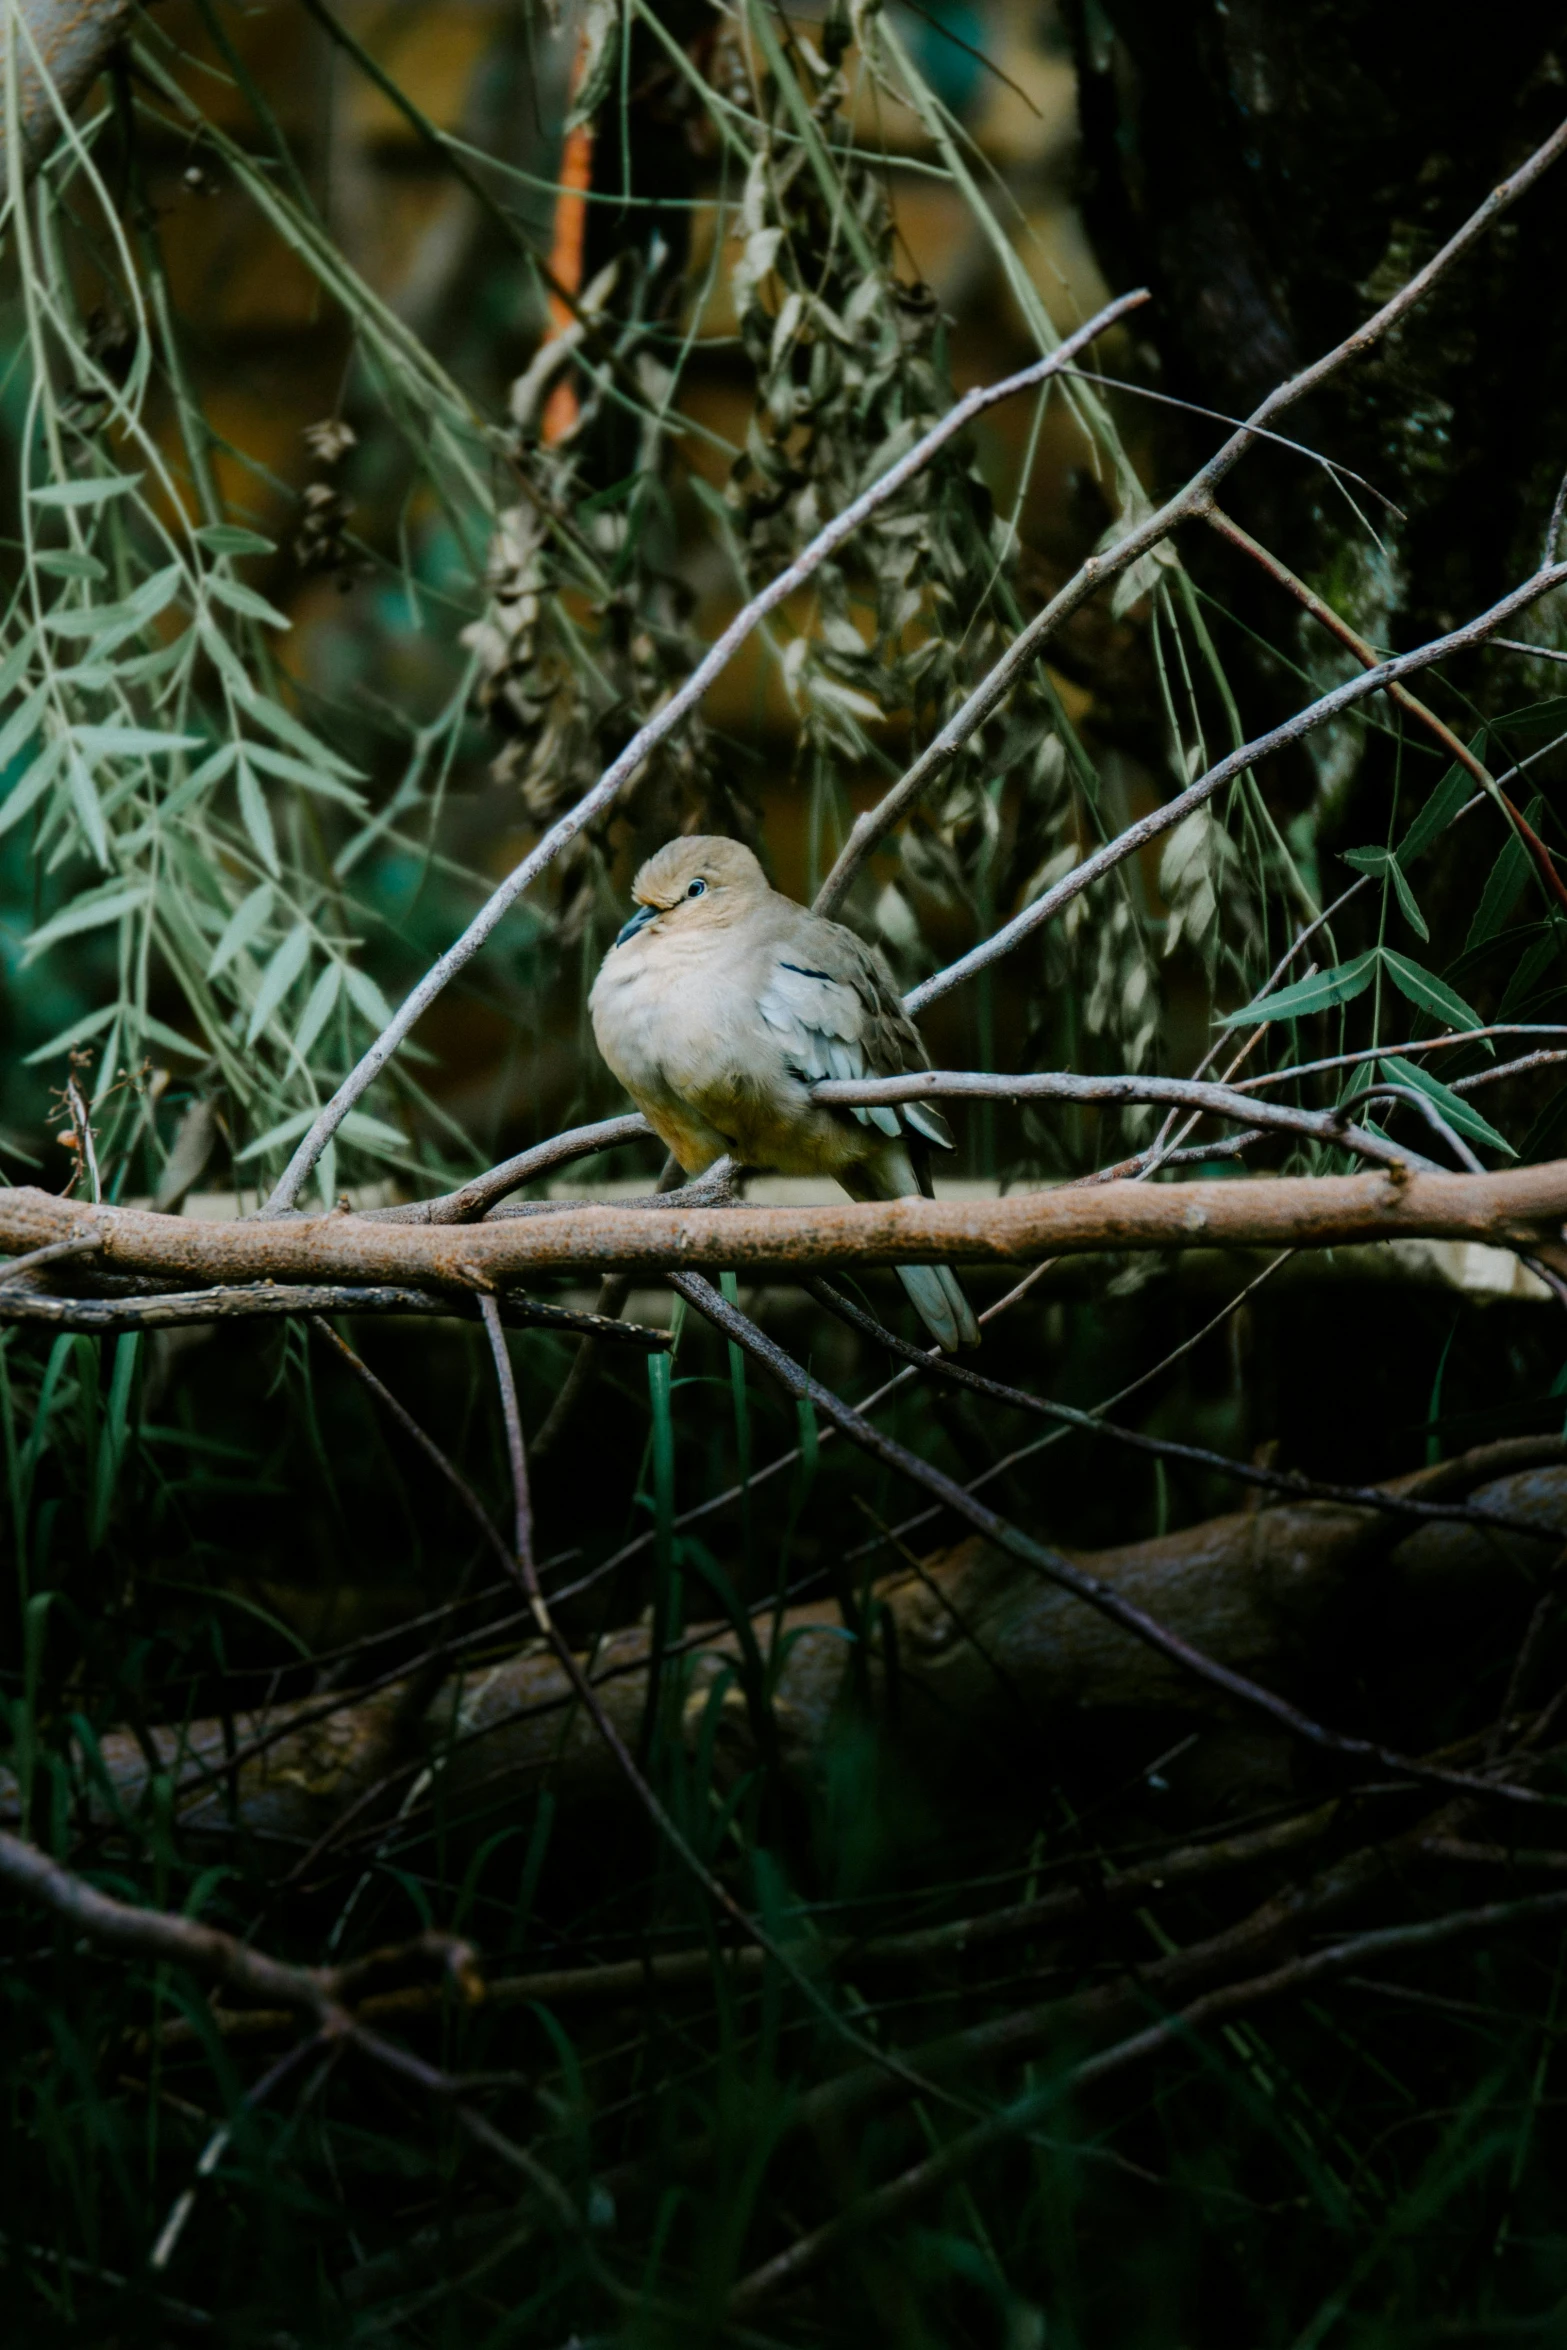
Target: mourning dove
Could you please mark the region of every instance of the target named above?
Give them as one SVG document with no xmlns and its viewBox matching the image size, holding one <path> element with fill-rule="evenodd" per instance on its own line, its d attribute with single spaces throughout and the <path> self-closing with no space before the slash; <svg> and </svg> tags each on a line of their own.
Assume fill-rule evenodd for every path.
<svg viewBox="0 0 1567 2350">
<path fill-rule="evenodd" d="M 809 1088 L 818 1081 L 898 1074 L 930 1064 L 882 957 L 852 932 L 771 889 L 753 852 L 729 837 L 691 836 L 670 841 L 641 867 L 633 887 L 638 906 L 604 959 L 590 997 L 590 1017 L 604 1059 L 688 1175 L 699 1174 L 726 1152 L 745 1167 L 833 1178 L 858 1201 L 929 1194 L 928 1146 L 954 1147 L 944 1118 L 926 1103 L 839 1109 L 812 1101 Z M 898 1267 L 900 1280 L 930 1334 L 946 1352 L 980 1341 L 973 1312 L 948 1266 Z"/>
</svg>

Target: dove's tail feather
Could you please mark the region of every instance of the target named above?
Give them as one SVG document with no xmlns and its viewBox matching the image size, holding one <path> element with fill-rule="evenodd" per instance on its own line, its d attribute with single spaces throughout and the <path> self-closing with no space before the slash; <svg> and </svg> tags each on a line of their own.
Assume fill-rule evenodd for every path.
<svg viewBox="0 0 1567 2350">
<path fill-rule="evenodd" d="M 945 1353 L 980 1344 L 980 1333 L 976 1318 L 953 1272 L 947 1265 L 897 1266 L 897 1275 L 927 1331 Z"/>
<path fill-rule="evenodd" d="M 930 1335 L 946 1353 L 979 1346 L 981 1334 L 973 1311 L 950 1267 L 940 1264 L 895 1267 L 899 1280 Z M 928 1175 L 921 1181 L 921 1168 L 912 1160 L 906 1147 L 899 1145 L 840 1172 L 838 1180 L 851 1197 L 865 1200 L 930 1195 Z"/>
</svg>

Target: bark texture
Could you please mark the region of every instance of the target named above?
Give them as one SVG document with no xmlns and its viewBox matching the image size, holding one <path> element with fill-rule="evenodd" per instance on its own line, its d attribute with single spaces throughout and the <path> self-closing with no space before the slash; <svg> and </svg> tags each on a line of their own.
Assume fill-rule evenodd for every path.
<svg viewBox="0 0 1567 2350">
<path fill-rule="evenodd" d="M 0 1193 L 0 1250 L 23 1252 L 66 1239 L 98 1237 L 103 1246 L 94 1263 L 112 1274 L 150 1275 L 172 1285 L 266 1281 L 416 1282 L 468 1294 L 539 1272 L 589 1265 L 604 1271 L 782 1266 L 791 1270 L 933 1261 L 1028 1263 L 1063 1251 L 1189 1248 L 1195 1246 L 1325 1247 L 1386 1238 L 1456 1239 L 1522 1247 L 1554 1264 L 1567 1214 L 1567 1160 L 1480 1176 L 1389 1172 L 1364 1176 L 1220 1180 L 1161 1186 L 1125 1181 L 973 1201 L 915 1199 L 813 1208 L 570 1207 L 463 1227 L 402 1226 L 344 1214 L 207 1224 L 152 1212 L 77 1204 L 27 1186 Z M 88 1277 L 75 1267 L 57 1282 L 80 1289 Z"/>
<path fill-rule="evenodd" d="M 62 130 L 61 113 L 73 110 L 102 71 L 129 23 L 132 0 L 14 0 L 9 38 L 15 46 L 24 179 L 56 144 Z M 11 193 L 13 164 L 7 136 L 7 110 L 0 110 L 0 203 Z"/>
</svg>

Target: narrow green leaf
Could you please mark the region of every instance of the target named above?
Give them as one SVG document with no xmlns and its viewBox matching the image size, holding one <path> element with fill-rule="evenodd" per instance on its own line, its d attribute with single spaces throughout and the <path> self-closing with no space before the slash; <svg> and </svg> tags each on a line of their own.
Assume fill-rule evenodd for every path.
<svg viewBox="0 0 1567 2350">
<path fill-rule="evenodd" d="M 33 487 L 28 494 L 31 501 L 41 507 L 75 508 L 99 505 L 136 488 L 144 477 L 139 473 L 123 475 L 106 475 Z"/>
<path fill-rule="evenodd" d="M 104 1030 L 116 1016 L 119 1005 L 112 1003 L 66 1027 L 26 1056 L 23 1066 L 35 1066 L 78 1045 Z"/>
<path fill-rule="evenodd" d="M 1468 771 L 1454 763 L 1445 773 L 1414 819 L 1394 852 L 1400 866 L 1405 870 L 1448 826 L 1478 788 Z M 1480 729 L 1468 747 L 1479 756 L 1486 742 L 1486 729 Z"/>
<path fill-rule="evenodd" d="M 219 573 L 208 574 L 207 586 L 210 593 L 241 615 L 281 630 L 291 629 L 292 622 L 258 593 L 242 583 Z"/>
<path fill-rule="evenodd" d="M 392 1010 L 378 986 L 368 974 L 352 965 L 344 966 L 344 981 L 351 1000 L 374 1030 L 379 1032 L 389 1024 L 392 1018 Z"/>
<path fill-rule="evenodd" d="M 340 1130 L 346 1140 L 373 1147 L 379 1146 L 407 1150 L 408 1138 L 400 1129 L 367 1113 L 352 1111 L 345 1116 Z"/>
<path fill-rule="evenodd" d="M 159 1045 L 164 1049 L 198 1059 L 207 1057 L 208 1045 L 201 1040 L 186 1037 L 149 1013 L 132 1010 L 129 1014 L 130 1026 L 147 1041 Z"/>
<path fill-rule="evenodd" d="M 275 877 L 280 875 L 281 867 L 271 815 L 262 789 L 249 763 L 241 756 L 238 762 L 237 789 L 239 808 L 243 824 L 265 870 Z"/>
<path fill-rule="evenodd" d="M 295 1038 L 295 1048 L 302 1059 L 308 1057 L 337 999 L 341 976 L 341 966 L 329 960 L 319 974 L 307 1000 Z"/>
<path fill-rule="evenodd" d="M 249 894 L 231 916 L 219 939 L 207 967 L 207 978 L 215 978 L 237 954 L 250 945 L 270 916 L 275 894 L 272 884 L 265 881 Z"/>
<path fill-rule="evenodd" d="M 314 1121 L 318 1110 L 312 1108 L 291 1115 L 267 1130 L 235 1154 L 236 1164 L 249 1160 L 268 1150 L 293 1141 L 305 1132 Z"/>
<path fill-rule="evenodd" d="M 1482 1026 L 1479 1014 L 1448 986 L 1418 965 L 1384 947 L 1380 957 L 1394 983 L 1410 1002 L 1434 1015 L 1455 1029 L 1468 1030 Z M 1487 1039 L 1487 1050 L 1494 1050 Z"/>
<path fill-rule="evenodd" d="M 213 553 L 232 556 L 265 555 L 275 551 L 275 542 L 248 528 L 227 523 L 201 525 L 193 534 L 200 544 Z"/>
<path fill-rule="evenodd" d="M 69 579 L 103 580 L 108 576 L 107 567 L 98 559 L 88 554 L 62 550 L 47 550 L 35 553 L 32 559 L 34 569 L 47 576 Z"/>
<path fill-rule="evenodd" d="M 29 628 L 12 648 L 0 666 L 0 705 L 4 704 L 20 684 L 34 653 L 36 642 L 36 631 Z"/>
<path fill-rule="evenodd" d="M 44 616 L 44 625 L 54 634 L 68 638 L 92 639 L 118 629 L 128 629 L 140 624 L 140 616 L 127 601 L 107 605 L 88 604 L 55 609 Z"/>
<path fill-rule="evenodd" d="M 208 613 L 200 612 L 197 621 L 197 637 L 213 664 L 230 688 L 243 702 L 250 703 L 255 691 L 253 683 L 244 667 Z"/>
<path fill-rule="evenodd" d="M 79 724 L 72 729 L 72 739 L 86 756 L 154 756 L 203 747 L 200 737 L 133 726 Z"/>
<path fill-rule="evenodd" d="M 66 746 L 62 739 L 48 744 L 21 777 L 0 806 L 0 836 L 24 817 L 50 787 L 65 756 Z"/>
<path fill-rule="evenodd" d="M 301 760 L 250 741 L 245 746 L 245 757 L 264 772 L 283 780 L 291 781 L 317 794 L 340 802 L 358 812 L 368 805 L 363 795 L 335 776 L 312 767 Z"/>
<path fill-rule="evenodd" d="M 173 564 L 148 577 L 129 599 L 106 605 L 89 604 L 56 609 L 45 615 L 44 625 L 55 634 L 73 639 L 123 639 L 157 617 L 176 596 L 185 577 L 182 565 Z"/>
<path fill-rule="evenodd" d="M 289 932 L 275 951 L 264 971 L 246 1032 L 247 1046 L 255 1042 L 304 968 L 308 958 L 310 939 L 307 927 L 301 922 Z"/>
<path fill-rule="evenodd" d="M 142 884 L 128 887 L 116 884 L 104 890 L 96 890 L 62 910 L 28 936 L 23 944 L 29 960 L 65 938 L 78 935 L 120 920 L 145 904 L 148 892 Z"/>
<path fill-rule="evenodd" d="M 1278 1019 L 1305 1017 L 1356 998 L 1370 986 L 1376 966 L 1377 950 L 1371 948 L 1353 961 L 1303 980 L 1225 1016 L 1217 1025 L 1224 1027 L 1270 1022 Z"/>
<path fill-rule="evenodd" d="M 1430 938 L 1429 928 L 1420 910 L 1410 885 L 1400 865 L 1395 861 L 1390 861 L 1388 869 L 1401 909 L 1409 926 L 1423 943 L 1428 943 Z"/>
<path fill-rule="evenodd" d="M 331 749 L 280 705 L 266 697 L 253 692 L 248 704 L 249 715 L 282 742 L 290 746 L 315 766 L 326 767 L 348 780 L 365 780 L 363 773 Z"/>
<path fill-rule="evenodd" d="M 1555 729 L 1567 729 L 1567 697 L 1554 696 L 1497 717 L 1492 723 L 1496 728 L 1534 732 L 1545 732 Z"/>
<path fill-rule="evenodd" d="M 1495 1019 L 1503 1021 L 1516 1017 L 1533 994 L 1545 974 L 1567 946 L 1567 924 L 1554 914 L 1542 927 L 1541 934 L 1535 938 L 1514 969 L 1496 1009 Z"/>
<path fill-rule="evenodd" d="M 186 582 L 184 566 L 176 562 L 151 575 L 134 592 L 128 602 L 143 620 L 155 617 L 165 609 Z"/>
<path fill-rule="evenodd" d="M 222 745 L 196 767 L 177 790 L 182 799 L 202 792 L 227 776 L 238 756 L 238 745 L 232 740 Z M 165 804 L 166 810 L 173 807 L 174 794 Z"/>
<path fill-rule="evenodd" d="M 1368 847 L 1342 852 L 1342 861 L 1359 871 L 1392 884 L 1405 919 L 1423 942 L 1428 941 L 1430 934 L 1407 879 L 1395 856 L 1384 847 Z"/>
<path fill-rule="evenodd" d="M 373 1148 L 388 1148 L 407 1151 L 407 1137 L 398 1129 L 366 1113 L 354 1110 L 345 1117 L 340 1130 L 345 1140 Z M 236 1154 L 236 1162 L 247 1160 L 294 1141 L 310 1127 L 318 1113 L 315 1108 L 292 1115 L 275 1125 Z"/>
<path fill-rule="evenodd" d="M 1513 1146 L 1461 1096 L 1442 1083 L 1422 1066 L 1395 1058 L 1380 1061 L 1380 1071 L 1384 1081 L 1409 1085 L 1432 1100 L 1452 1127 L 1468 1139 L 1497 1150 L 1511 1158 L 1518 1155 Z"/>
<path fill-rule="evenodd" d="M 48 703 L 48 689 L 40 686 L 24 700 L 0 728 L 0 769 L 5 768 L 34 733 Z"/>
<path fill-rule="evenodd" d="M 106 869 L 110 863 L 107 835 L 102 808 L 95 783 L 85 761 L 71 743 L 66 744 L 66 775 L 71 801 L 90 847 L 99 865 Z"/>
<path fill-rule="evenodd" d="M 1509 834 L 1492 866 L 1465 941 L 1465 953 L 1472 952 L 1501 931 L 1528 879 L 1530 859 L 1516 834 Z"/>
</svg>

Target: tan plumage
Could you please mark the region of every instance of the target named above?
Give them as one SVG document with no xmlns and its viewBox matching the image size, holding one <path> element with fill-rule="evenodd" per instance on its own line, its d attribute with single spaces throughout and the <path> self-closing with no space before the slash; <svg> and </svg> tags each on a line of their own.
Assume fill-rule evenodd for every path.
<svg viewBox="0 0 1567 2350">
<path fill-rule="evenodd" d="M 746 1167 L 792 1174 L 830 1174 L 857 1200 L 928 1194 L 927 1150 L 953 1146 L 940 1112 L 924 1103 L 839 1110 L 811 1101 L 809 1087 L 823 1079 L 889 1075 L 930 1066 L 921 1039 L 903 1011 L 883 958 L 854 933 L 771 889 L 752 851 L 730 838 L 693 835 L 670 842 L 642 866 L 633 887 L 640 908 L 605 957 L 589 1001 L 595 1035 L 605 1060 L 688 1174 L 697 1174 L 726 1152 Z M 932 1336 L 947 1350 L 979 1343 L 978 1325 L 949 1267 L 899 1267 L 899 1277 Z"/>
</svg>

